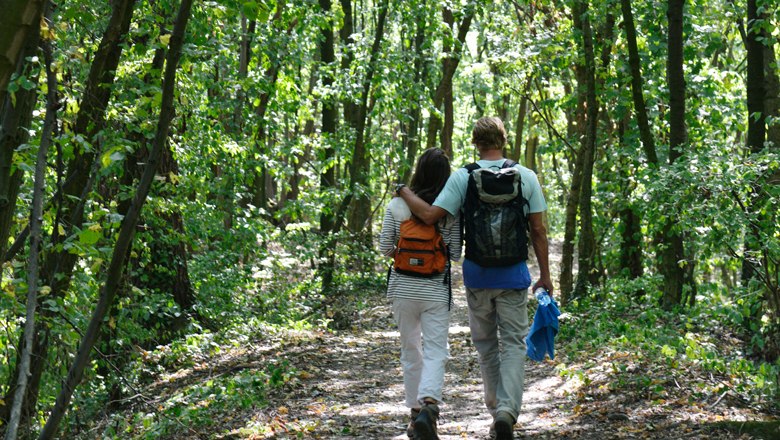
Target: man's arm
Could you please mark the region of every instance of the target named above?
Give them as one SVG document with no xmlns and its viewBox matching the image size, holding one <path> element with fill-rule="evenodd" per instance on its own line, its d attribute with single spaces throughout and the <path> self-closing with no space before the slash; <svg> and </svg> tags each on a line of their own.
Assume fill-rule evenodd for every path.
<svg viewBox="0 0 780 440">
<path fill-rule="evenodd" d="M 447 214 L 446 210 L 440 207 L 430 205 L 419 197 L 407 187 L 402 187 L 397 194 L 404 199 L 413 214 L 425 223 L 430 225 L 436 222 Z"/>
<path fill-rule="evenodd" d="M 528 218 L 530 227 L 530 234 L 534 250 L 540 270 L 540 278 L 533 286 L 533 290 L 541 286 L 545 288 L 552 297 L 553 285 L 550 274 L 548 256 L 548 240 L 546 228 L 543 221 L 543 212 L 529 214 Z"/>
</svg>

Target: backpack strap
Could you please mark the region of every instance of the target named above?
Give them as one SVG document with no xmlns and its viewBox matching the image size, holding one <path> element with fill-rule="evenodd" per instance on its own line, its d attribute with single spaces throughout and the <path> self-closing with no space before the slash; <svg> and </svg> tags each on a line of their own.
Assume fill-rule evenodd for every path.
<svg viewBox="0 0 780 440">
<path fill-rule="evenodd" d="M 481 168 L 479 164 L 477 163 L 472 163 L 464 166 L 463 168 L 465 168 L 470 175 L 474 170 Z M 509 168 L 513 167 L 518 164 L 517 163 L 511 159 L 505 159 L 505 161 L 502 166 L 501 168 Z"/>
<path fill-rule="evenodd" d="M 466 169 L 469 174 L 470 174 L 475 170 L 481 168 L 479 164 L 475 162 L 475 163 L 468 164 L 463 167 L 464 168 Z"/>
</svg>

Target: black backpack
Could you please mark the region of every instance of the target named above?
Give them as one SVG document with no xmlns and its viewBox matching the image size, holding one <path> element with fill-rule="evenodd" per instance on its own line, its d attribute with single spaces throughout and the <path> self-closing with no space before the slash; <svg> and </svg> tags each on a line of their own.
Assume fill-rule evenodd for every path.
<svg viewBox="0 0 780 440">
<path fill-rule="evenodd" d="M 465 257 L 483 267 L 493 267 L 508 266 L 527 260 L 528 254 L 528 222 L 524 208 L 528 203 L 522 193 L 522 183 L 519 169 L 515 168 L 516 162 L 507 159 L 500 169 L 482 168 L 476 162 L 465 166 L 469 174 L 468 184 L 463 208 L 462 223 L 465 230 L 463 235 L 465 239 Z"/>
</svg>

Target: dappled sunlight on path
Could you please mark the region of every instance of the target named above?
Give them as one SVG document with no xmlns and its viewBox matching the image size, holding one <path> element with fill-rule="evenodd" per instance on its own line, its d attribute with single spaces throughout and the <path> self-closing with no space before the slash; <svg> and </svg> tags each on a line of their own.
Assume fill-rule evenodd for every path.
<svg viewBox="0 0 780 440">
<path fill-rule="evenodd" d="M 356 313 L 351 329 L 329 333 L 317 333 L 313 340 L 295 346 L 293 350 L 278 352 L 297 372 L 297 380 L 292 386 L 273 392 L 269 399 L 269 407 L 254 413 L 252 436 L 242 435 L 241 429 L 223 438 L 328 439 L 348 438 L 405 440 L 409 411 L 404 405 L 402 375 L 399 358 L 399 334 L 395 328 L 389 306 L 383 298 L 375 298 L 377 305 Z M 540 362 L 526 361 L 526 377 L 523 406 L 514 432 L 516 438 L 553 439 L 732 439 L 747 440 L 755 438 L 745 434 L 732 434 L 717 424 L 725 412 L 711 405 L 705 408 L 684 395 L 678 397 L 680 410 L 669 413 L 670 402 L 661 405 L 649 399 L 645 389 L 612 392 L 607 382 L 599 384 L 617 354 L 594 352 L 588 362 L 594 365 L 566 365 L 566 344 L 556 342 L 557 359 Z M 487 440 L 491 418 L 484 406 L 477 353 L 470 340 L 464 289 L 460 280 L 460 268 L 454 271 L 453 307 L 449 334 L 450 357 L 445 376 L 444 402 L 441 406 L 439 433 L 442 440 L 466 439 Z M 751 420 L 750 414 L 735 414 L 728 420 Z M 589 377 L 581 378 L 576 371 L 596 371 Z M 531 272 L 534 280 L 538 273 L 531 260 Z M 531 298 L 529 315 L 533 316 L 534 302 Z M 561 368 L 576 374 L 561 375 Z"/>
<path fill-rule="evenodd" d="M 301 386 L 274 407 L 282 409 L 283 429 L 276 429 L 266 438 L 321 438 L 406 439 L 405 429 L 408 421 L 408 410 L 403 403 L 402 373 L 400 368 L 398 333 L 395 329 L 389 305 L 382 305 L 366 311 L 357 318 L 353 330 L 320 335 L 316 350 L 306 350 L 288 354 L 287 359 L 293 367 L 303 372 Z M 470 341 L 464 288 L 459 284 L 453 293 L 455 301 L 452 314 L 450 332 L 450 359 L 445 378 L 444 402 L 439 426 L 441 439 L 486 439 L 492 419 L 484 406 L 477 354 Z M 552 408 L 565 405 L 559 392 L 562 382 L 555 373 L 553 363 L 536 363 L 528 361 L 526 369 L 526 390 L 524 407 L 516 431 L 519 437 L 525 431 L 537 433 L 549 430 L 556 415 Z M 458 268 L 454 277 L 458 281 L 460 276 Z"/>
</svg>

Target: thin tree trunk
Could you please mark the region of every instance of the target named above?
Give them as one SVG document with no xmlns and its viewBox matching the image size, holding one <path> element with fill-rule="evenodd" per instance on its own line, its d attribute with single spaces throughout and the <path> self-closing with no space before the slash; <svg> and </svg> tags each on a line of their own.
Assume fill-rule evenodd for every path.
<svg viewBox="0 0 780 440">
<path fill-rule="evenodd" d="M 765 50 L 762 40 L 767 37 L 762 31 L 758 20 L 766 19 L 765 14 L 759 14 L 757 0 L 748 0 L 747 5 L 748 26 L 745 44 L 747 53 L 747 82 L 746 86 L 747 100 L 747 151 L 751 153 L 757 153 L 763 150 L 766 137 L 766 118 L 767 114 L 765 106 L 767 94 L 765 88 L 765 63 L 764 58 Z M 744 257 L 742 261 L 742 282 L 746 284 L 757 275 L 762 246 L 760 246 L 760 233 L 755 226 L 748 231 L 744 244 Z"/>
<path fill-rule="evenodd" d="M 527 113 L 528 104 L 527 103 L 527 96 L 532 83 L 532 77 L 529 76 L 526 82 L 525 88 L 520 98 L 520 102 L 518 105 L 518 112 L 516 120 L 515 137 L 512 149 L 509 157 L 516 162 L 518 162 L 522 153 L 522 148 L 524 136 L 525 124 Z"/>
<path fill-rule="evenodd" d="M 411 177 L 412 171 L 418 152 L 420 144 L 420 127 L 422 118 L 420 97 L 417 93 L 412 93 L 410 99 L 410 106 L 408 110 L 408 116 L 409 120 L 406 132 L 402 134 L 406 156 L 405 166 L 402 173 L 401 182 L 409 183 Z M 427 82 L 427 69 L 423 68 L 424 55 L 423 50 L 427 29 L 426 23 L 424 11 L 417 11 L 416 30 L 414 42 L 414 81 L 412 85 L 412 91 L 422 86 Z"/>
<path fill-rule="evenodd" d="M 320 174 L 320 193 L 324 196 L 337 188 L 335 164 L 330 164 L 334 160 L 335 151 L 331 144 L 336 131 L 338 116 L 338 109 L 337 104 L 333 96 L 325 96 L 322 100 L 322 115 L 321 138 L 324 145 L 322 161 L 325 165 Z M 335 213 L 328 209 L 323 209 L 320 215 L 320 232 L 322 239 L 319 252 L 320 262 L 318 269 L 322 291 L 325 295 L 329 294 L 332 286 L 335 257 L 335 249 L 330 248 L 328 238 L 333 229 L 335 221 Z M 324 66 L 332 66 L 335 61 L 335 43 L 331 5 L 331 0 L 319 0 L 320 13 L 324 14 L 328 17 L 327 22 L 321 26 L 322 38 L 319 44 L 320 60 Z M 320 69 L 323 87 L 327 89 L 332 86 L 334 81 L 333 76 L 324 69 Z"/>
<path fill-rule="evenodd" d="M 622 153 L 618 159 L 619 184 L 622 189 L 622 207 L 619 212 L 621 226 L 620 261 L 620 270 L 632 279 L 640 278 L 643 274 L 642 253 L 641 215 L 637 213 L 638 209 L 631 200 L 631 193 L 635 190 L 631 181 L 632 168 L 630 164 L 630 157 Z M 620 122 L 619 131 L 619 138 L 621 145 L 621 151 L 627 151 L 628 147 L 625 140 L 625 134 L 629 122 L 630 114 L 627 113 L 625 118 Z M 636 292 L 637 296 L 643 292 Z"/>
<path fill-rule="evenodd" d="M 123 220 L 103 287 L 97 304 L 76 356 L 60 393 L 57 398 L 51 413 L 38 438 L 44 440 L 53 438 L 66 411 L 75 388 L 81 380 L 84 370 L 89 362 L 91 351 L 99 336 L 102 323 L 105 316 L 112 304 L 117 291 L 124 267 L 124 261 L 131 246 L 134 233 L 141 211 L 156 174 L 156 170 L 167 141 L 170 124 L 174 114 L 173 102 L 176 76 L 187 23 L 189 19 L 192 0 L 182 0 L 171 37 L 162 89 L 162 97 L 158 125 L 148 163 L 134 197 L 132 207 Z"/>
<path fill-rule="evenodd" d="M 586 111 L 585 102 L 585 92 L 580 91 L 586 83 L 586 69 L 580 64 L 574 66 L 577 85 L 577 102 L 576 111 L 572 114 L 568 114 L 569 118 L 568 131 L 569 136 L 578 136 L 580 147 L 574 154 L 573 160 L 568 161 L 574 163 L 571 180 L 571 184 L 566 199 L 565 215 L 564 238 L 562 245 L 561 270 L 559 279 L 560 297 L 562 305 L 566 305 L 571 297 L 574 289 L 574 254 L 577 232 L 577 216 L 579 208 L 580 194 L 582 182 L 582 173 L 584 156 L 585 118 Z"/>
<path fill-rule="evenodd" d="M 765 98 L 764 108 L 767 118 L 772 118 L 774 122 L 767 127 L 766 140 L 770 142 L 770 148 L 780 149 L 780 80 L 776 71 L 777 61 L 774 48 L 774 44 L 770 40 L 769 44 L 764 45 L 764 60 Z"/>
<path fill-rule="evenodd" d="M 367 224 L 371 209 L 370 181 L 370 157 L 364 141 L 367 137 L 366 122 L 368 115 L 368 105 L 371 86 L 376 69 L 377 59 L 381 49 L 388 10 L 387 0 L 383 0 L 378 4 L 379 12 L 375 34 L 365 74 L 362 85 L 361 100 L 357 110 L 356 138 L 350 168 L 351 192 L 357 192 L 354 199 L 353 215 L 350 220 L 355 233 L 363 230 Z M 364 234 L 363 241 L 370 245 L 370 236 Z"/>
<path fill-rule="evenodd" d="M 31 80 L 37 86 L 29 90 L 22 88 L 15 93 L 16 100 L 14 104 L 10 95 L 2 94 L 2 104 L 0 134 L 0 253 L 5 260 L 10 260 L 22 248 L 31 227 L 25 228 L 15 242 L 12 250 L 6 251 L 8 239 L 13 225 L 17 199 L 24 177 L 24 172 L 20 169 L 10 173 L 14 150 L 29 140 L 29 127 L 32 120 L 32 114 L 38 96 L 37 77 Z M 22 369 L 20 357 L 18 356 L 12 372 L 7 379 L 9 383 L 5 400 L 0 398 L 0 420 L 8 421 L 11 417 L 11 404 L 23 405 L 23 400 L 15 398 L 18 382 Z M 29 32 L 20 35 L 26 35 L 16 66 L 16 74 L 23 75 L 29 66 L 27 58 L 36 54 L 39 48 L 40 19 L 33 24 Z M 30 407 L 22 406 L 18 424 L 24 424 L 31 414 Z M 37 395 L 37 384 L 27 385 L 32 377 L 27 374 L 25 386 L 28 393 L 33 392 Z M 18 347 L 27 347 L 25 341 L 30 333 L 21 335 Z M 38 344 L 33 344 L 32 350 L 36 349 Z M 29 371 L 29 365 L 25 371 Z"/>
<path fill-rule="evenodd" d="M 643 81 L 641 71 L 641 66 L 636 37 L 636 30 L 633 17 L 630 0 L 621 0 L 621 5 L 628 48 L 633 102 L 643 148 L 648 161 L 651 167 L 657 168 L 659 164 L 654 139 L 649 122 L 642 87 Z M 641 219 L 636 213 L 634 207 L 628 206 L 621 213 L 621 218 L 624 225 L 622 251 L 624 266 L 632 277 L 640 277 L 643 271 L 641 260 Z"/>
<path fill-rule="evenodd" d="M 37 78 L 30 79 L 37 86 L 28 90 L 22 87 L 14 94 L 15 100 L 11 100 L 11 95 L 5 94 L 5 87 L 0 87 L 0 255 L 5 255 L 16 208 L 17 197 L 24 178 L 24 172 L 18 168 L 12 173 L 13 156 L 17 148 L 29 140 L 29 129 L 32 119 L 32 113 L 38 98 Z M 9 49 L 10 53 L 0 52 L 6 55 L 0 57 L 0 61 L 13 53 L 17 58 L 14 63 L 15 73 L 20 76 L 25 75 L 32 65 L 26 60 L 37 53 L 39 46 L 40 18 L 29 24 L 21 23 L 16 36 L 20 38 L 20 49 Z M 5 29 L 4 25 L 9 18 L 4 12 L 0 17 L 0 29 Z M 38 13 L 43 11 L 31 10 L 30 8 L 36 2 L 29 2 L 26 13 Z M 3 40 L 10 35 L 0 35 L 0 46 L 9 42 Z M 45 8 L 47 1 L 40 4 Z M 30 17 L 23 17 L 24 21 Z"/>
<path fill-rule="evenodd" d="M 535 172 L 539 175 L 536 158 L 539 142 L 539 136 L 534 136 L 529 138 L 526 146 L 525 157 L 525 166 Z"/>
<path fill-rule="evenodd" d="M 19 364 L 18 378 L 9 420 L 6 430 L 5 440 L 16 440 L 21 417 L 24 398 L 26 392 L 34 341 L 35 320 L 38 297 L 39 253 L 41 239 L 42 219 L 42 211 L 47 160 L 49 147 L 54 126 L 56 122 L 57 100 L 57 79 L 51 68 L 52 59 L 50 46 L 46 41 L 44 51 L 47 82 L 47 106 L 45 119 L 37 157 L 34 184 L 32 207 L 30 219 L 30 248 L 28 262 L 28 283 L 27 310 L 24 329 L 24 343 Z"/>
<path fill-rule="evenodd" d="M 669 0 L 667 13 L 669 26 L 668 45 L 667 78 L 670 97 L 669 126 L 669 139 L 670 143 L 669 160 L 671 166 L 681 155 L 687 141 L 687 136 L 685 120 L 685 93 L 686 89 L 683 66 L 684 62 L 683 43 L 683 20 L 684 0 Z M 684 263 L 685 259 L 683 238 L 680 232 L 676 230 L 671 221 L 667 220 L 661 231 L 662 237 L 660 254 L 661 260 L 661 270 L 664 279 L 663 294 L 661 303 L 664 308 L 668 309 L 681 304 L 685 275 Z"/>
<path fill-rule="evenodd" d="M 629 66 L 631 74 L 631 80 L 632 96 L 640 134 L 640 138 L 646 155 L 648 160 L 651 164 L 657 165 L 658 161 L 653 137 L 648 118 L 647 111 L 642 88 L 643 81 L 641 73 L 641 66 L 636 37 L 636 31 L 631 6 L 631 0 L 621 0 L 621 6 L 624 26 L 629 55 Z"/>
<path fill-rule="evenodd" d="M 596 97 L 595 56 L 591 26 L 588 11 L 587 1 L 581 1 L 575 6 L 574 17 L 575 26 L 582 32 L 582 47 L 585 63 L 585 76 L 586 126 L 581 153 L 582 157 L 582 181 L 579 196 L 580 226 L 580 238 L 578 244 L 578 272 L 576 285 L 573 292 L 574 298 L 585 294 L 591 281 L 591 272 L 594 266 L 595 240 L 593 229 L 591 204 L 592 190 L 592 180 L 595 152 L 598 121 L 599 105 Z"/>
<path fill-rule="evenodd" d="M 261 92 L 258 104 L 255 108 L 255 114 L 258 121 L 254 140 L 256 155 L 260 162 L 258 166 L 260 170 L 254 172 L 253 204 L 258 207 L 269 210 L 269 200 L 275 197 L 275 181 L 268 171 L 264 157 L 269 150 L 267 132 L 266 116 L 270 101 L 275 91 L 276 84 L 282 64 L 281 60 L 272 58 L 264 73 L 264 78 L 269 87 Z M 272 19 L 271 26 L 277 28 L 283 16 L 284 10 L 284 5 L 279 3 Z M 289 26 L 286 31 L 288 35 L 292 30 L 292 26 Z M 272 216 L 268 219 L 275 223 L 276 219 Z M 275 209 L 281 208 L 281 204 L 276 204 Z"/>
<path fill-rule="evenodd" d="M 460 58 L 467 34 L 476 11 L 475 5 L 469 5 L 464 12 L 464 16 L 458 27 L 458 32 L 454 48 L 445 43 L 444 52 L 450 54 L 442 60 L 442 76 L 434 94 L 433 101 L 434 108 L 438 111 L 449 97 L 451 106 L 453 80 Z M 451 125 L 453 121 L 447 117 L 445 108 L 444 122 L 441 116 L 434 112 L 429 119 L 427 139 L 427 148 L 435 147 L 438 134 L 442 130 L 442 138 L 439 143 L 449 157 L 452 157 L 452 141 L 451 136 L 453 127 Z M 454 26 L 454 12 L 446 5 L 442 10 L 443 21 L 448 25 L 449 30 Z M 449 133 L 449 139 L 444 139 L 444 133 Z M 448 121 L 451 126 L 445 126 Z"/>
<path fill-rule="evenodd" d="M 339 32 L 342 46 L 345 48 L 341 61 L 341 67 L 343 72 L 349 72 L 355 57 L 355 41 L 353 37 L 355 30 L 353 12 L 353 8 L 351 0 L 340 0 L 341 8 L 343 13 L 342 26 Z M 342 100 L 344 119 L 353 130 L 357 131 L 357 127 L 359 118 L 359 104 L 356 103 L 351 93 Z"/>
</svg>

